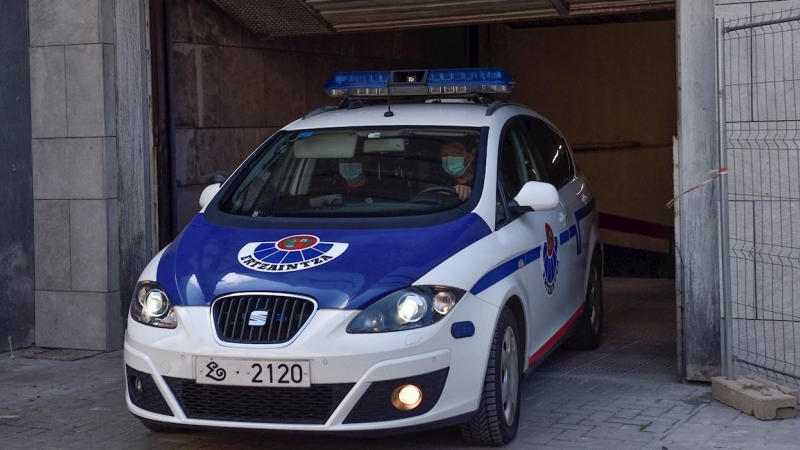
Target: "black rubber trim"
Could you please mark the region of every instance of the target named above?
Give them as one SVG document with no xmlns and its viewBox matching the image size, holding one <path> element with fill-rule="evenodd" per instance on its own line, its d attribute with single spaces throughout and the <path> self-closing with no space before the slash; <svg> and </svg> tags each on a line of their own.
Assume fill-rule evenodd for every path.
<svg viewBox="0 0 800 450">
<path fill-rule="evenodd" d="M 147 411 L 168 416 L 174 416 L 151 375 L 132 368 L 126 364 L 126 386 L 128 390 L 128 395 L 134 405 Z M 141 380 L 143 395 L 140 397 L 134 393 L 131 384 L 131 379 L 134 375 Z"/>
<path fill-rule="evenodd" d="M 449 367 L 437 371 L 415 376 L 377 382 L 373 382 L 343 422 L 344 424 L 357 423 L 370 423 L 396 420 L 423 415 L 433 409 L 440 397 L 445 385 L 449 371 Z M 418 407 L 408 411 L 402 411 L 393 406 L 391 399 L 395 388 L 406 384 L 411 384 L 420 388 L 423 394 L 422 401 Z"/>
<path fill-rule="evenodd" d="M 353 386 L 353 384 L 322 384 L 312 385 L 308 388 L 281 388 L 267 387 L 225 386 L 198 384 L 192 379 L 164 377 L 166 381 L 188 418 L 195 419 L 259 423 L 290 424 L 325 424 L 329 418 Z"/>
</svg>

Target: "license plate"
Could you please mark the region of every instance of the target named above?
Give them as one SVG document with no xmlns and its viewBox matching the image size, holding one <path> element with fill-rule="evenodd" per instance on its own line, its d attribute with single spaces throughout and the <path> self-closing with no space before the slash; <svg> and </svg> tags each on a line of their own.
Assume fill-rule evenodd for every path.
<svg viewBox="0 0 800 450">
<path fill-rule="evenodd" d="M 196 383 L 203 384 L 261 387 L 311 387 L 310 361 L 287 361 L 253 360 L 195 357 L 195 377 Z"/>
</svg>

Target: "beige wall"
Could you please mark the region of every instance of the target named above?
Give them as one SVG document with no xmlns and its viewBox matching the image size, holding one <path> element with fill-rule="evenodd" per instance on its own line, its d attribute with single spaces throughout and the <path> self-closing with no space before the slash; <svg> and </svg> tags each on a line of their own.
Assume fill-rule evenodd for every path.
<svg viewBox="0 0 800 450">
<path fill-rule="evenodd" d="M 578 163 L 594 187 L 600 212 L 665 225 L 673 225 L 673 213 L 665 206 L 672 196 L 672 136 L 676 134 L 676 90 L 675 21 L 653 22 L 517 29 L 495 26 L 483 29 L 481 37 L 482 62 L 506 66 L 518 83 L 510 99 L 530 106 L 554 122 L 572 145 L 633 141 L 641 142 L 642 148 L 577 153 Z M 668 241 L 618 233 L 603 232 L 606 243 L 649 250 L 668 252 Z"/>
<path fill-rule="evenodd" d="M 630 140 L 640 141 L 644 144 L 670 144 L 676 131 L 676 78 L 674 21 L 612 24 L 510 30 L 508 34 L 508 66 L 518 81 L 512 98 L 530 102 L 535 109 L 557 123 L 570 141 L 577 144 Z"/>
<path fill-rule="evenodd" d="M 172 19 L 173 30 L 174 102 L 176 119 L 178 228 L 182 229 L 199 209 L 197 201 L 211 174 L 220 171 L 230 173 L 249 154 L 272 133 L 316 107 L 339 103 L 324 93 L 324 85 L 336 71 L 431 67 L 456 67 L 468 64 L 462 27 L 395 32 L 327 35 L 259 40 L 209 0 L 175 0 Z"/>
<path fill-rule="evenodd" d="M 597 197 L 598 212 L 664 225 L 672 226 L 674 221 L 673 210 L 666 208 L 666 204 L 673 196 L 673 186 L 672 147 L 656 146 L 645 148 L 610 151 L 578 153 L 577 158 L 580 169 L 589 179 Z M 670 253 L 670 240 L 660 239 L 605 229 L 601 229 L 601 236 L 606 244 L 664 253 Z"/>
</svg>

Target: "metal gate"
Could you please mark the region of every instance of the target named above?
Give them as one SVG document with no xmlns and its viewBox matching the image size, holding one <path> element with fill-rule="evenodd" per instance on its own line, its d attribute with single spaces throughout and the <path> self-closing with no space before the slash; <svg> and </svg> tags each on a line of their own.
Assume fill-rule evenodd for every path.
<svg viewBox="0 0 800 450">
<path fill-rule="evenodd" d="M 721 232 L 722 246 L 723 314 L 725 321 L 723 341 L 723 371 L 730 380 L 737 373 L 755 373 L 792 386 L 800 386 L 800 209 L 800 114 L 800 11 L 795 10 L 718 23 L 718 80 L 720 96 L 719 120 L 721 172 L 727 169 L 720 191 Z"/>
</svg>

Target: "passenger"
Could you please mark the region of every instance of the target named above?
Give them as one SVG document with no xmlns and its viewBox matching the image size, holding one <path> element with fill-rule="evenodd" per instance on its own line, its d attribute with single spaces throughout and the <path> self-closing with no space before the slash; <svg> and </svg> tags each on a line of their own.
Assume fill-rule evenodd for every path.
<svg viewBox="0 0 800 450">
<path fill-rule="evenodd" d="M 339 173 L 343 179 L 346 187 L 350 189 L 356 189 L 365 185 L 366 179 L 364 176 L 362 162 L 356 158 L 349 159 L 340 159 L 338 165 L 339 169 Z"/>
<path fill-rule="evenodd" d="M 459 200 L 464 201 L 471 195 L 471 186 L 474 180 L 475 166 L 473 163 L 476 157 L 476 149 L 468 152 L 462 143 L 455 141 L 451 141 L 442 144 L 440 151 L 440 155 L 442 160 L 442 166 L 447 173 L 453 177 L 452 183 L 455 190 L 458 195 Z"/>
<path fill-rule="evenodd" d="M 341 199 L 349 203 L 358 202 L 372 203 L 377 200 L 384 201 L 407 201 L 410 195 L 408 183 L 402 177 L 384 173 L 381 177 L 380 160 L 376 161 L 374 156 L 370 155 L 359 154 L 349 158 L 341 158 L 331 161 L 337 165 L 334 173 L 327 172 L 320 180 L 320 185 L 310 190 L 315 194 L 339 195 Z M 385 165 L 390 165 L 391 161 L 384 161 Z"/>
<path fill-rule="evenodd" d="M 361 201 L 369 203 L 373 201 L 371 196 L 365 194 L 367 189 L 368 181 L 364 173 L 365 157 L 361 155 L 339 160 L 339 174 L 343 181 L 342 185 L 344 198 L 350 201 Z"/>
</svg>

